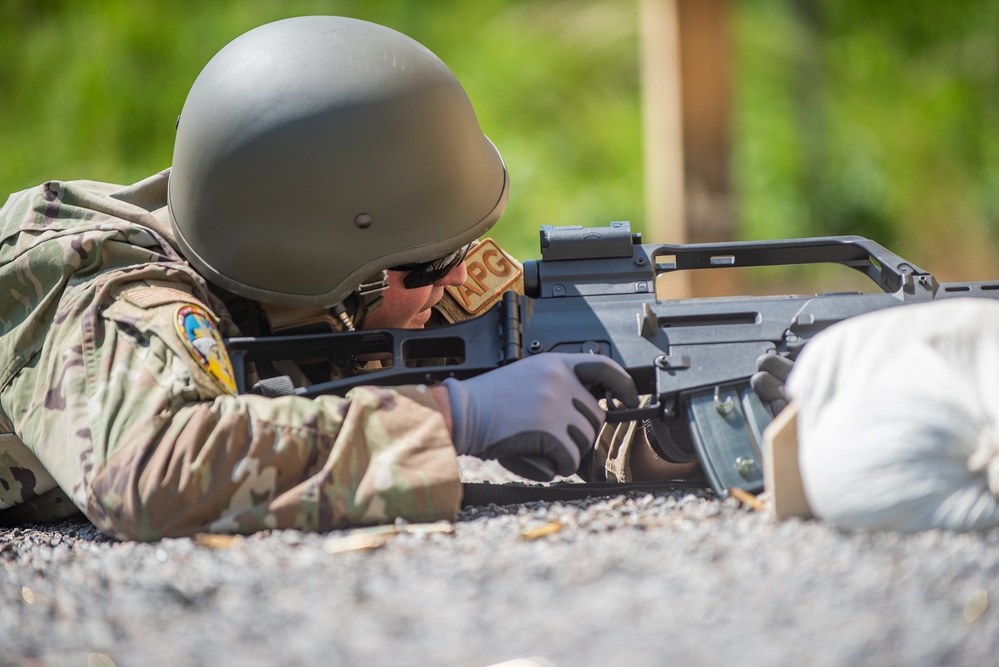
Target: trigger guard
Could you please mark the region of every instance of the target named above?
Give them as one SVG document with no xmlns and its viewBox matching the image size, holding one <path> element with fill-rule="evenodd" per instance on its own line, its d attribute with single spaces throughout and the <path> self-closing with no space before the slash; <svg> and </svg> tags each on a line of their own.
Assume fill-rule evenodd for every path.
<svg viewBox="0 0 999 667">
<path fill-rule="evenodd" d="M 633 421 L 640 421 L 651 446 L 660 457 L 675 463 L 686 463 L 699 460 L 689 428 L 687 420 L 679 420 L 672 417 L 674 402 L 668 402 L 668 406 L 660 401 L 638 408 L 619 408 L 614 406 L 614 402 L 608 397 L 607 423 L 617 423 Z"/>
<path fill-rule="evenodd" d="M 691 436 L 688 423 L 682 420 L 673 419 L 668 422 L 662 419 L 647 419 L 642 423 L 650 444 L 657 454 L 668 461 L 675 463 L 687 463 L 700 460 Z"/>
</svg>

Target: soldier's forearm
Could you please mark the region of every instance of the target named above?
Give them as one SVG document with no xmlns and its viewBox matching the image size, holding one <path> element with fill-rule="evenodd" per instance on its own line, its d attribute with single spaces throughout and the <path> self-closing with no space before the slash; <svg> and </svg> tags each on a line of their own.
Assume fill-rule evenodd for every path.
<svg viewBox="0 0 999 667">
<path fill-rule="evenodd" d="M 398 517 L 420 521 L 455 517 L 461 500 L 456 458 L 443 417 L 430 393 L 417 388 L 388 389 L 361 387 L 346 398 L 326 397 L 315 400 L 297 398 L 227 397 L 184 407 L 166 424 L 159 438 L 147 443 L 134 442 L 120 448 L 91 483 L 87 514 L 102 531 L 119 538 L 149 540 L 204 531 L 246 533 L 269 528 L 324 530 L 351 525 L 382 523 Z"/>
</svg>

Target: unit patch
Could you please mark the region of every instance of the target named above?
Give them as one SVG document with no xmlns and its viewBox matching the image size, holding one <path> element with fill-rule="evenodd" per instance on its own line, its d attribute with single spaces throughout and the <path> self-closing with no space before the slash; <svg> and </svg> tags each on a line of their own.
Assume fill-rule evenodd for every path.
<svg viewBox="0 0 999 667">
<path fill-rule="evenodd" d="M 179 307 L 175 315 L 176 330 L 192 356 L 223 390 L 232 395 L 236 395 L 236 387 L 232 365 L 219 333 L 207 311 L 198 305 L 188 303 Z"/>
<path fill-rule="evenodd" d="M 511 258 L 490 239 L 484 239 L 470 250 L 465 260 L 468 276 L 465 282 L 458 286 L 447 285 L 445 289 L 461 309 L 470 315 L 477 315 L 485 310 L 499 299 L 504 291 L 513 288 L 522 274 L 519 264 Z"/>
</svg>

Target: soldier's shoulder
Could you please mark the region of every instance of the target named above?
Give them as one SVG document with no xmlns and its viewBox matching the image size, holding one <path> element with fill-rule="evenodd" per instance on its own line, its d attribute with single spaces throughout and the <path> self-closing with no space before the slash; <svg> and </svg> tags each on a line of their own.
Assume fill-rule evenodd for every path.
<svg viewBox="0 0 999 667">
<path fill-rule="evenodd" d="M 0 222 L 5 228 L 16 227 L 28 224 L 43 224 L 46 220 L 52 221 L 58 218 L 67 219 L 65 206 L 87 208 L 86 203 L 98 201 L 121 189 L 120 185 L 86 180 L 70 181 L 50 180 L 23 190 L 10 194 L 0 211 Z"/>
<path fill-rule="evenodd" d="M 0 212 L 0 242 L 6 243 L 8 253 L 21 254 L 51 239 L 66 238 L 75 233 L 102 232 L 114 231 L 126 237 L 154 229 L 169 242 L 169 225 L 162 225 L 156 216 L 166 209 L 166 194 L 169 169 L 129 186 L 89 180 L 64 181 L 52 180 L 10 195 Z M 151 245 L 143 235 L 141 245 Z"/>
</svg>

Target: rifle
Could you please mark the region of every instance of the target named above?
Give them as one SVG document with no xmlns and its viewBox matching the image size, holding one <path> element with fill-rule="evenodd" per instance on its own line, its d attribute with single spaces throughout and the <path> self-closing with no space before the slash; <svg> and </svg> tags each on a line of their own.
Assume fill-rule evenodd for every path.
<svg viewBox="0 0 999 667">
<path fill-rule="evenodd" d="M 651 396 L 647 404 L 633 409 L 610 406 L 608 422 L 643 420 L 657 454 L 677 463 L 699 459 L 711 488 L 723 498 L 733 486 L 755 493 L 763 490 L 762 431 L 774 417 L 748 384 L 760 355 L 773 352 L 793 359 L 814 335 L 840 320 L 884 308 L 954 297 L 999 298 L 999 282 L 940 283 L 930 274 L 865 237 L 843 236 L 707 244 L 644 244 L 627 222 L 613 222 L 607 228 L 541 227 L 541 259 L 524 262 L 525 296 L 507 291 L 500 302 L 478 317 L 459 323 L 423 330 L 381 330 L 229 339 L 225 342 L 234 365 L 238 390 L 246 393 L 246 363 L 318 358 L 343 365 L 366 354 L 392 359 L 390 368 L 293 390 L 303 397 L 344 393 L 356 385 L 432 384 L 449 377 L 464 379 L 533 354 L 556 352 L 589 352 L 612 357 L 632 376 L 640 393 Z M 882 291 L 799 295 L 721 297 L 657 300 L 654 285 L 658 275 L 679 270 L 806 264 L 838 263 L 866 274 Z"/>
</svg>

